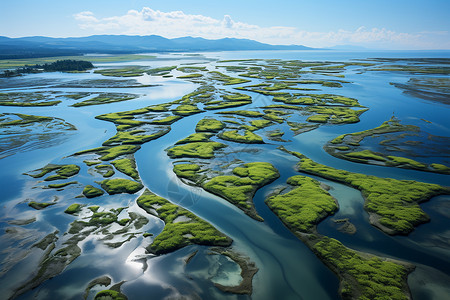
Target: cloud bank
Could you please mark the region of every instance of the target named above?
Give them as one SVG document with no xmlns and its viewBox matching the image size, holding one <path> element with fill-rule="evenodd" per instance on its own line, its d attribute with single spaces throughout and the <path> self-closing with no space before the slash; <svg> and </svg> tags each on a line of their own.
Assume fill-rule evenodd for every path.
<svg viewBox="0 0 450 300">
<path fill-rule="evenodd" d="M 181 11 L 164 12 L 145 7 L 141 11 L 131 10 L 124 15 L 101 18 L 97 18 L 93 12 L 84 11 L 74 15 L 80 28 L 92 33 L 139 35 L 158 35 L 170 38 L 189 36 L 216 39 L 228 37 L 251 39 L 266 43 L 285 45 L 294 44 L 315 47 L 328 47 L 336 45 L 357 45 L 372 48 L 397 49 L 450 49 L 450 42 L 442 44 L 442 36 L 449 36 L 449 32 L 433 32 L 405 33 L 397 32 L 384 28 L 367 28 L 362 26 L 352 31 L 339 29 L 335 31 L 325 32 L 311 32 L 292 27 L 275 26 L 269 27 L 262 27 L 233 20 L 231 16 L 225 15 L 222 20 L 200 15 L 185 14 Z"/>
</svg>

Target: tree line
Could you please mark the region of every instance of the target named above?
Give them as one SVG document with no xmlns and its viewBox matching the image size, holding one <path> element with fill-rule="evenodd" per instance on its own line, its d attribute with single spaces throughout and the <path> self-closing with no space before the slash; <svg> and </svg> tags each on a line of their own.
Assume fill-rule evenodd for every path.
<svg viewBox="0 0 450 300">
<path fill-rule="evenodd" d="M 38 64 L 31 66 L 26 65 L 23 67 L 18 68 L 14 70 L 5 70 L 0 77 L 8 77 L 19 76 L 22 74 L 33 73 L 58 71 L 62 72 L 67 71 L 85 71 L 94 68 L 93 64 L 91 62 L 82 60 L 58 60 L 54 62 L 42 64 Z"/>
</svg>

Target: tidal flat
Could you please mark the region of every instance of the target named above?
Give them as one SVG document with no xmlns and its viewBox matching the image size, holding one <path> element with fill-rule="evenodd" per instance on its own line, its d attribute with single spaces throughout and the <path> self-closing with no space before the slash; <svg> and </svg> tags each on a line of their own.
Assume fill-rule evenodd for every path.
<svg viewBox="0 0 450 300">
<path fill-rule="evenodd" d="M 450 244 L 443 239 L 450 224 L 441 214 L 450 200 L 448 182 L 449 155 L 448 107 L 445 103 L 424 102 L 421 93 L 400 93 L 398 84 L 414 84 L 414 89 L 449 96 L 441 80 L 427 81 L 428 76 L 445 76 L 447 60 L 379 59 L 324 59 L 318 54 L 312 59 L 302 59 L 302 52 L 269 52 L 250 58 L 240 57 L 238 53 L 208 53 L 195 56 L 168 55 L 163 58 L 143 55 L 125 55 L 91 58 L 96 68 L 85 73 L 42 73 L 1 80 L 0 103 L 5 109 L 0 115 L 0 174 L 6 188 L 0 220 L 0 281 L 7 299 L 51 298 L 120 299 L 140 299 L 152 293 L 157 299 L 184 297 L 216 299 L 342 299 L 375 298 L 410 299 L 427 295 L 436 300 L 450 285 Z M 433 285 L 420 285 L 424 271 L 443 279 Z M 0 65 L 10 66 L 14 62 L 0 61 Z"/>
</svg>

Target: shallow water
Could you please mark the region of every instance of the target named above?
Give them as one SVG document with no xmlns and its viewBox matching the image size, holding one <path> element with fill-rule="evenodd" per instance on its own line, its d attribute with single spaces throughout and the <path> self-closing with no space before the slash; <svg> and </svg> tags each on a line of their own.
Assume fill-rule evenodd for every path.
<svg viewBox="0 0 450 300">
<path fill-rule="evenodd" d="M 287 178 L 298 174 L 294 169 L 297 159 L 276 149 L 281 143 L 265 140 L 269 144 L 245 146 L 231 143 L 226 152 L 238 151 L 226 159 L 230 161 L 235 158 L 245 161 L 266 161 L 271 163 L 282 173 L 280 178 L 257 191 L 253 201 L 258 212 L 265 220 L 264 224 L 254 221 L 226 201 L 197 188 L 183 184 L 172 172 L 172 162 L 164 150 L 179 140 L 194 132 L 195 124 L 206 116 L 212 116 L 215 112 L 205 112 L 182 119 L 174 124 L 170 133 L 154 141 L 146 143 L 135 155 L 139 172 L 145 186 L 154 192 L 192 211 L 235 240 L 232 247 L 252 259 L 260 269 L 253 281 L 253 299 L 338 299 L 338 279 L 304 244 L 298 240 L 264 204 L 264 200 L 273 189 L 285 184 Z M 131 300 L 150 295 L 157 298 L 199 295 L 203 298 L 244 299 L 248 297 L 221 293 L 210 282 L 237 282 L 240 268 L 222 256 L 208 256 L 206 247 L 190 246 L 160 257 L 147 258 L 142 251 L 149 241 L 139 237 L 117 249 L 110 249 L 94 238 L 88 238 L 82 242 L 83 254 L 67 267 L 63 273 L 19 298 L 28 299 L 35 296 L 39 299 L 56 298 L 79 299 L 89 280 L 107 273 L 115 283 L 125 280 L 122 290 Z M 12 216 L 22 214 L 31 215 L 26 204 L 16 204 L 33 195 L 27 177 L 20 174 L 41 167 L 48 163 L 60 163 L 62 159 L 77 151 L 96 147 L 115 134 L 114 124 L 95 119 L 95 115 L 134 109 L 175 100 L 192 91 L 199 85 L 172 78 L 145 76 L 136 78 L 141 84 L 155 84 L 160 86 L 144 88 L 50 88 L 62 82 L 102 78 L 118 79 L 91 73 L 80 74 L 45 73 L 24 76 L 33 86 L 14 88 L 23 91 L 51 90 L 66 92 L 105 92 L 132 93 L 143 95 L 136 100 L 79 108 L 69 107 L 76 101 L 65 101 L 56 107 L 1 107 L 1 113 L 23 113 L 62 118 L 79 129 L 70 138 L 56 145 L 48 144 L 41 148 L 15 154 L 0 160 L 0 179 L 2 183 L 2 205 L 4 209 L 0 216 L 0 231 L 11 226 L 6 223 Z M 346 80 L 352 82 L 339 89 L 325 88 L 313 93 L 333 93 L 355 98 L 371 109 L 362 115 L 360 123 L 343 125 L 326 125 L 314 130 L 294 137 L 286 124 L 278 127 L 287 133 L 283 138 L 291 141 L 284 144 L 287 149 L 300 152 L 320 163 L 336 168 L 383 177 L 414 180 L 449 185 L 449 176 L 409 170 L 359 164 L 338 159 L 327 154 L 321 147 L 328 141 L 341 134 L 369 129 L 378 126 L 394 114 L 405 123 L 420 126 L 435 135 L 449 136 L 450 107 L 408 96 L 388 82 L 405 82 L 412 76 L 408 74 L 377 72 L 360 73 L 355 66 L 345 72 Z M 450 196 L 437 197 L 420 206 L 431 216 L 431 222 L 421 225 L 409 237 L 391 237 L 369 225 L 367 213 L 363 209 L 363 199 L 359 191 L 333 182 L 316 178 L 332 187 L 330 193 L 339 201 L 340 209 L 335 215 L 324 220 L 317 228 L 320 233 L 337 239 L 353 249 L 411 262 L 419 266 L 408 280 L 415 299 L 439 299 L 447 290 L 450 266 L 449 243 L 450 218 L 448 207 Z M 369 52 L 285 51 L 275 52 L 249 51 L 240 53 L 234 52 L 202 53 L 205 57 L 225 59 L 264 58 L 295 59 L 317 61 L 344 61 L 375 57 L 450 57 L 449 52 Z M 23 228 L 42 232 L 66 231 L 71 218 L 54 206 L 40 212 L 38 221 Z M 197 58 L 165 55 L 160 61 L 101 64 L 101 66 L 122 66 L 139 64 L 156 67 L 196 62 L 202 63 L 209 62 L 211 71 L 217 64 L 201 57 Z M 37 264 L 37 255 L 29 255 L 23 263 L 11 269 L 7 276 L 0 276 L 0 282 L 7 290 L 20 280 L 26 263 Z M 117 195 L 98 198 L 108 207 L 131 205 L 131 210 L 145 214 L 128 198 Z M 348 218 L 358 229 L 354 236 L 339 232 L 332 219 Z M 250 105 L 226 110 L 239 110 L 271 104 L 267 97 L 255 93 L 238 91 L 252 96 L 254 102 Z M 162 230 L 163 223 L 154 217 L 143 229 L 156 234 Z M 200 251 L 187 266 L 183 266 L 183 259 L 195 250 Z M 426 279 L 427 274 L 444 274 L 437 283 Z M 76 178 L 80 183 L 89 184 L 89 178 Z M 256 155 L 245 150 L 256 148 L 261 150 Z M 2 80 L 1 91 L 11 88 Z M 237 75 L 221 68 L 220 71 L 231 76 Z M 223 86 L 228 91 L 233 91 L 233 86 Z M 250 84 L 259 83 L 263 80 L 255 79 Z M 72 162 L 71 158 L 64 158 L 64 163 Z M 421 118 L 431 121 L 431 124 L 423 122 Z M 92 298 L 98 289 L 89 293 Z M 37 80 L 42 85 L 35 89 Z M 88 170 L 83 164 L 82 171 Z M 67 194 L 68 200 L 74 195 Z"/>
</svg>

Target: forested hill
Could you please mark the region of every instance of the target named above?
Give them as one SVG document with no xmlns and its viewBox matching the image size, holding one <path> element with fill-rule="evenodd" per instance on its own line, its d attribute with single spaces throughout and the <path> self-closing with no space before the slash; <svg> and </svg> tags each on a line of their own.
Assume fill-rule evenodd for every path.
<svg viewBox="0 0 450 300">
<path fill-rule="evenodd" d="M 261 43 L 253 40 L 245 39 L 226 38 L 222 39 L 212 40 L 202 38 L 186 37 L 170 39 L 155 35 L 143 36 L 113 35 L 94 35 L 94 36 L 71 38 L 53 38 L 40 36 L 16 38 L 0 37 L 0 59 L 9 59 L 54 56 L 71 55 L 78 55 L 88 53 L 108 53 L 112 54 L 125 53 L 164 52 L 214 51 L 266 50 L 311 50 L 311 48 L 299 45 L 273 45 Z"/>
</svg>

